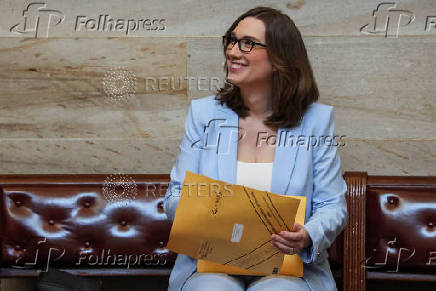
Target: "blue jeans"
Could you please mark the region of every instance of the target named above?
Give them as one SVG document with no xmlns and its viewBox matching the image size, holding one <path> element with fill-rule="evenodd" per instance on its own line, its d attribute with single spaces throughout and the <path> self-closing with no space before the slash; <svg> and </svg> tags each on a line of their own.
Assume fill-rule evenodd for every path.
<svg viewBox="0 0 436 291">
<path fill-rule="evenodd" d="M 297 277 L 281 275 L 256 276 L 242 275 L 232 275 L 221 273 L 200 273 L 196 272 L 186 281 L 181 291 L 227 291 L 271 291 L 278 290 L 307 291 L 311 290 L 306 281 L 301 278 Z"/>
</svg>

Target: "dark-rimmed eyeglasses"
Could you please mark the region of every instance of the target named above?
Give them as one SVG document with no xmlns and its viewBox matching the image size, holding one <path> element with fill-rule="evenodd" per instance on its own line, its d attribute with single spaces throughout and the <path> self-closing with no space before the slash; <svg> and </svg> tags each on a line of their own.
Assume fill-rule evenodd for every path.
<svg viewBox="0 0 436 291">
<path fill-rule="evenodd" d="M 237 42 L 238 46 L 241 52 L 248 53 L 250 53 L 255 46 L 260 46 L 265 48 L 268 47 L 264 44 L 256 42 L 247 38 L 237 39 L 236 37 L 232 36 L 224 35 L 226 36 L 222 36 L 222 40 L 224 48 L 228 49 L 232 49 Z M 230 47 L 228 45 L 232 44 Z"/>
</svg>

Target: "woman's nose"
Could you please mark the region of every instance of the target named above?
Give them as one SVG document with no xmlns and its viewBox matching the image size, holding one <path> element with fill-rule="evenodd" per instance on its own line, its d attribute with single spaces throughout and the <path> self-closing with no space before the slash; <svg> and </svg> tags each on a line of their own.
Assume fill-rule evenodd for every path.
<svg viewBox="0 0 436 291">
<path fill-rule="evenodd" d="M 227 54 L 233 56 L 238 56 L 238 57 L 242 55 L 242 53 L 239 48 L 238 43 L 234 43 L 236 44 L 231 44 L 230 47 L 232 48 L 228 48 L 227 50 Z M 231 47 L 232 45 L 233 47 Z"/>
</svg>

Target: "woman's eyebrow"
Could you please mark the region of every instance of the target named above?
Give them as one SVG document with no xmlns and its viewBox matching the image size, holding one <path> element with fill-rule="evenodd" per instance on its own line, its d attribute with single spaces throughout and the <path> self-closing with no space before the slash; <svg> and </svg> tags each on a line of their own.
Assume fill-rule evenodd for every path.
<svg viewBox="0 0 436 291">
<path fill-rule="evenodd" d="M 245 35 L 246 36 L 242 36 L 241 39 L 249 39 L 254 40 L 260 42 L 260 40 L 253 36 Z M 234 33 L 232 31 L 231 36 L 232 36 L 236 37 Z"/>
</svg>

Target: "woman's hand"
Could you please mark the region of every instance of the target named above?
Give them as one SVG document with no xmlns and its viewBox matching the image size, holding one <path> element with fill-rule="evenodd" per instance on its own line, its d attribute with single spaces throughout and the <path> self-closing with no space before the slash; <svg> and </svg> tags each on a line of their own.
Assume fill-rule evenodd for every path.
<svg viewBox="0 0 436 291">
<path fill-rule="evenodd" d="M 293 228 L 291 232 L 286 231 L 282 231 L 278 234 L 272 234 L 272 246 L 276 248 L 285 254 L 294 254 L 299 252 L 303 249 L 311 245 L 312 241 L 309 235 L 302 225 L 295 223 Z"/>
</svg>

